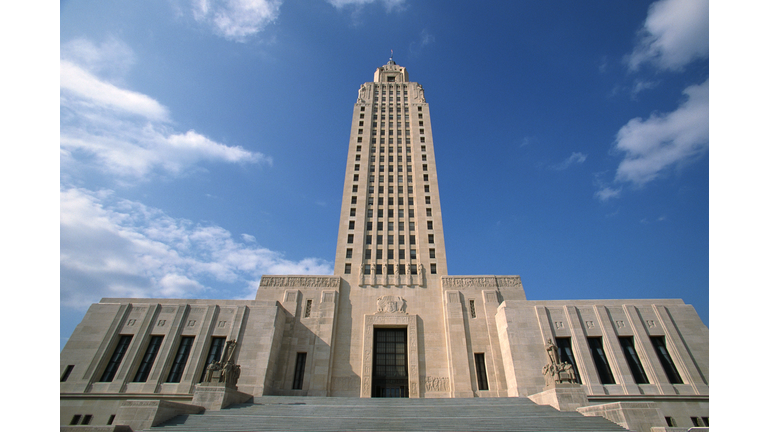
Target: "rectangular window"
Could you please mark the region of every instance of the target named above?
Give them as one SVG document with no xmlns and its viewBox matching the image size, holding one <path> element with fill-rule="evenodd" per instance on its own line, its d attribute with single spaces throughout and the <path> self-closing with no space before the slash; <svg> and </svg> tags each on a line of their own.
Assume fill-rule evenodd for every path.
<svg viewBox="0 0 768 432">
<path fill-rule="evenodd" d="M 384 267 L 380 264 L 378 264 L 374 267 L 376 267 L 375 272 L 375 274 L 380 275 L 382 275 L 382 267 Z"/>
<path fill-rule="evenodd" d="M 634 379 L 637 384 L 648 384 L 649 382 L 639 358 L 634 348 L 633 337 L 630 336 L 626 337 L 618 337 L 626 360 L 629 366 Z"/>
<path fill-rule="evenodd" d="M 399 222 L 398 223 L 398 230 L 400 231 L 404 231 L 404 223 L 405 222 L 401 221 Z M 402 217 L 402 215 L 399 216 Z"/>
<path fill-rule="evenodd" d="M 411 249 L 410 252 L 410 258 L 412 259 L 416 259 L 417 257 L 416 251 L 415 249 Z"/>
<path fill-rule="evenodd" d="M 409 222 L 409 231 L 414 231 L 415 229 L 415 222 Z"/>
<path fill-rule="evenodd" d="M 353 181 L 359 181 L 359 176 L 358 174 L 354 174 L 353 177 Z"/>
<path fill-rule="evenodd" d="M 365 259 L 371 259 L 371 249 L 366 249 L 365 252 Z"/>
<path fill-rule="evenodd" d="M 432 210 L 431 208 L 427 208 L 426 211 L 426 215 L 427 217 L 431 217 L 432 215 Z"/>
<path fill-rule="evenodd" d="M 120 365 L 126 351 L 132 339 L 132 335 L 121 335 L 117 345 L 101 377 L 100 382 L 111 382 L 113 379 Z"/>
<path fill-rule="evenodd" d="M 478 390 L 489 390 L 486 372 L 486 367 L 484 357 L 484 353 L 475 353 L 474 356 L 476 369 Z"/>
<path fill-rule="evenodd" d="M 357 198 L 356 196 L 352 196 L 351 199 L 351 204 L 356 204 L 357 200 L 356 198 Z"/>
<path fill-rule="evenodd" d="M 306 318 L 310 317 L 312 305 L 312 299 L 307 299 L 306 302 L 304 316 Z"/>
<path fill-rule="evenodd" d="M 408 212 L 409 218 L 413 218 L 414 216 L 414 211 L 413 209 L 409 209 Z"/>
<path fill-rule="evenodd" d="M 433 244 L 434 244 L 434 236 L 433 234 L 429 234 L 428 237 L 428 243 Z"/>
<path fill-rule="evenodd" d="M 599 375 L 602 384 L 616 384 L 613 376 L 606 356 L 604 351 L 601 337 L 588 337 L 588 342 L 593 360 Z"/>
<path fill-rule="evenodd" d="M 413 197 L 408 197 L 408 204 L 409 206 L 414 204 L 414 202 Z"/>
<path fill-rule="evenodd" d="M 559 356 L 562 362 L 568 363 L 573 366 L 574 374 L 576 378 L 576 383 L 581 383 L 579 374 L 573 354 L 571 347 L 571 341 L 569 337 L 563 337 L 561 338 L 556 338 L 556 343 L 558 347 Z"/>
<path fill-rule="evenodd" d="M 476 318 L 475 301 L 473 300 L 469 300 L 469 307 L 470 317 L 472 318 Z"/>
<path fill-rule="evenodd" d="M 360 166 L 359 164 L 355 164 L 354 166 L 354 170 L 357 171 L 359 171 Z"/>
<path fill-rule="evenodd" d="M 170 383 L 176 383 L 180 382 L 194 341 L 194 336 L 184 336 L 182 338 L 171 368 L 170 372 L 166 381 Z"/>
<path fill-rule="evenodd" d="M 306 353 L 297 353 L 295 368 L 294 372 L 293 389 L 296 390 L 301 390 L 303 386 L 303 378 L 305 366 L 306 358 Z"/>
<path fill-rule="evenodd" d="M 661 364 L 670 383 L 675 384 L 682 384 L 683 382 L 665 345 L 665 338 L 662 336 L 652 336 L 650 338 Z"/>
<path fill-rule="evenodd" d="M 77 414 L 79 415 L 74 415 L 70 423 L 70 425 L 76 425 L 80 422 L 81 416 L 81 415 Z"/>
<path fill-rule="evenodd" d="M 423 177 L 424 181 L 428 181 L 428 174 L 424 174 Z"/>
<path fill-rule="evenodd" d="M 366 235 L 366 244 L 370 245 L 371 243 L 372 245 L 372 235 Z"/>
<path fill-rule="evenodd" d="M 387 254 L 387 259 L 394 259 L 394 250 L 392 249 L 388 249 Z"/>
<path fill-rule="evenodd" d="M 403 249 L 399 249 L 399 259 L 404 260 L 405 258 L 405 250 Z"/>
<path fill-rule="evenodd" d="M 349 234 L 348 237 L 347 243 L 350 244 L 352 244 L 354 241 L 354 236 L 353 234 Z"/>
<path fill-rule="evenodd" d="M 367 264 L 364 267 L 364 274 L 366 275 L 370 275 L 371 273 L 371 266 Z"/>
<path fill-rule="evenodd" d="M 427 164 L 423 164 L 422 169 L 423 167 L 423 171 L 428 171 L 428 166 Z"/>
<path fill-rule="evenodd" d="M 351 208 L 350 211 L 350 217 L 354 217 L 356 214 L 356 210 L 355 208 Z"/>
<path fill-rule="evenodd" d="M 394 243 L 394 236 L 392 235 L 388 235 L 388 243 L 389 245 L 393 245 Z"/>
<path fill-rule="evenodd" d="M 350 263 L 346 263 L 344 273 L 347 274 L 351 274 L 351 265 Z"/>
<path fill-rule="evenodd" d="M 116 416 L 115 414 L 111 414 L 109 418 L 107 424 L 108 425 L 112 425 Z"/>
<path fill-rule="evenodd" d="M 434 259 L 435 257 L 435 250 L 434 248 L 430 248 L 429 251 L 429 255 L 431 259 Z"/>
<path fill-rule="evenodd" d="M 416 239 L 415 235 L 410 235 L 409 242 L 409 244 L 413 245 L 416 244 Z"/>
<path fill-rule="evenodd" d="M 350 230 L 354 229 L 355 225 L 355 221 L 349 221 L 349 223 L 348 227 Z"/>
<path fill-rule="evenodd" d="M 146 351 L 135 376 L 133 382 L 146 382 L 160 347 L 163 340 L 163 335 L 152 336 Z"/>
<path fill-rule="evenodd" d="M 399 235 L 398 238 L 398 244 L 402 245 L 405 244 L 405 239 L 404 241 L 405 236 L 403 235 Z"/>
<path fill-rule="evenodd" d="M 666 422 L 668 426 L 672 427 L 676 427 L 676 423 L 672 417 L 665 417 Z"/>
<path fill-rule="evenodd" d="M 430 270 L 431 274 L 437 274 L 437 268 L 436 263 L 431 263 L 430 266 Z"/>
<path fill-rule="evenodd" d="M 383 235 L 377 235 L 377 245 L 382 245 L 383 243 Z"/>
<path fill-rule="evenodd" d="M 349 247 L 346 251 L 346 258 L 352 258 L 352 249 L 350 248 Z"/>
<path fill-rule="evenodd" d="M 376 258 L 377 260 L 382 259 L 382 249 L 377 249 L 376 254 Z"/>
<path fill-rule="evenodd" d="M 381 231 L 382 229 L 383 231 L 383 221 L 378 221 L 377 224 L 377 230 Z"/>
<path fill-rule="evenodd" d="M 89 425 L 92 419 L 92 415 L 88 414 L 84 416 L 82 422 L 79 424 L 84 425 Z"/>
<path fill-rule="evenodd" d="M 431 204 L 431 198 L 428 196 L 426 196 L 425 199 L 425 204 Z"/>
<path fill-rule="evenodd" d="M 394 275 L 394 266 L 392 264 L 388 264 L 386 265 L 387 269 L 387 275 Z"/>
<path fill-rule="evenodd" d="M 72 371 L 74 367 L 74 365 L 68 365 L 63 373 L 60 378 L 60 382 L 66 382 Z"/>
<path fill-rule="evenodd" d="M 434 229 L 433 228 L 433 222 L 431 221 L 427 221 L 427 228 L 430 230 Z"/>
</svg>

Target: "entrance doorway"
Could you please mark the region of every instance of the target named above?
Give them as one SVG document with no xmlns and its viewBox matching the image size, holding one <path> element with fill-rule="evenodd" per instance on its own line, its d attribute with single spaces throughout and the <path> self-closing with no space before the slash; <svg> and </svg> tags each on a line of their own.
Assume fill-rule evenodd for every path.
<svg viewBox="0 0 768 432">
<path fill-rule="evenodd" d="M 374 345 L 372 387 L 372 397 L 409 397 L 408 391 L 407 344 L 407 333 L 405 328 L 374 328 Z"/>
</svg>

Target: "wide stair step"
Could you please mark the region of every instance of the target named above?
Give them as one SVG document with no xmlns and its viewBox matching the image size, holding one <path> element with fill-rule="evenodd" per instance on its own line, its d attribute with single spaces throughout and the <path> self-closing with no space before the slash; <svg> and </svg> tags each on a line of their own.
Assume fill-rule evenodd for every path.
<svg viewBox="0 0 768 432">
<path fill-rule="evenodd" d="M 178 416 L 159 426 L 153 427 L 150 431 L 181 432 L 216 431 L 220 432 L 249 431 L 511 431 L 519 432 L 552 431 L 606 431 L 627 432 L 623 428 L 601 417 L 586 417 L 574 412 L 561 412 L 549 406 L 540 406 L 526 398 L 408 399 L 313 397 L 294 397 L 264 396 L 244 404 L 235 405 L 220 411 L 208 411 L 203 414 Z"/>
</svg>

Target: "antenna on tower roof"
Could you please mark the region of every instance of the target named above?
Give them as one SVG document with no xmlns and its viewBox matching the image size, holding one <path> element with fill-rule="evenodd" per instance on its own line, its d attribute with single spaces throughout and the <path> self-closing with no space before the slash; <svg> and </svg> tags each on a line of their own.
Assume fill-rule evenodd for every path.
<svg viewBox="0 0 768 432">
<path fill-rule="evenodd" d="M 393 59 L 393 51 L 391 48 L 391 53 L 390 58 L 388 64 L 396 64 Z"/>
</svg>

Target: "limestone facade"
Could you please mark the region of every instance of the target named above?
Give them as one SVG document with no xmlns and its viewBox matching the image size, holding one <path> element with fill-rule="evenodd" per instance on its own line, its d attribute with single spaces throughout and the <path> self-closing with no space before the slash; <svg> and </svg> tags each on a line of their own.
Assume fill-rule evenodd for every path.
<svg viewBox="0 0 768 432">
<path fill-rule="evenodd" d="M 237 340 L 233 357 L 241 369 L 236 391 L 255 396 L 267 395 L 369 398 L 376 395 L 374 369 L 379 361 L 374 333 L 380 329 L 403 329 L 401 376 L 405 387 L 398 395 L 416 398 L 521 397 L 573 411 L 586 401 L 586 415 L 624 415 L 620 407 L 644 402 L 679 426 L 691 426 L 691 417 L 708 419 L 708 331 L 693 308 L 679 300 L 587 300 L 545 301 L 527 300 L 519 275 L 450 276 L 447 271 L 429 111 L 422 86 L 408 80 L 407 70 L 392 61 L 375 72 L 374 81 L 362 85 L 354 108 L 334 276 L 264 275 L 254 300 L 152 299 L 106 298 L 92 305 L 61 353 L 61 425 L 69 425 L 75 416 L 90 415 L 91 425 L 113 424 L 120 408 L 157 400 L 190 406 L 207 365 L 225 340 Z M 573 361 L 579 382 L 559 391 L 547 383 L 541 369 L 548 363 L 547 341 L 557 341 L 561 358 Z M 569 401 L 549 401 L 568 392 Z"/>
</svg>

